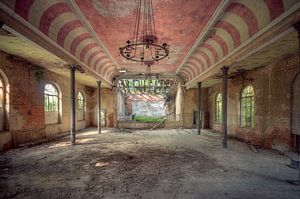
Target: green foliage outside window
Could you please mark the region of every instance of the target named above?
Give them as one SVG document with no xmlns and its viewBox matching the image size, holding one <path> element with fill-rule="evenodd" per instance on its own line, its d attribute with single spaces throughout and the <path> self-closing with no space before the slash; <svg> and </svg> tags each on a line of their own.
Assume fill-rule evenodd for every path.
<svg viewBox="0 0 300 199">
<path fill-rule="evenodd" d="M 77 95 L 78 103 L 78 109 L 80 110 L 84 110 L 84 97 L 82 92 L 78 92 L 78 97 Z"/>
<path fill-rule="evenodd" d="M 254 110 L 255 106 L 254 95 L 254 91 L 252 86 L 248 86 L 244 88 L 241 94 L 241 126 L 244 127 L 249 127 L 254 128 Z"/>
<path fill-rule="evenodd" d="M 221 124 L 222 122 L 222 97 L 220 92 L 216 97 L 216 104 L 215 102 L 216 106 L 216 115 L 215 119 L 216 123 Z"/>
<path fill-rule="evenodd" d="M 46 84 L 44 92 L 44 110 L 47 111 L 58 111 L 58 99 L 59 99 L 57 90 L 54 85 L 50 84 Z"/>
</svg>

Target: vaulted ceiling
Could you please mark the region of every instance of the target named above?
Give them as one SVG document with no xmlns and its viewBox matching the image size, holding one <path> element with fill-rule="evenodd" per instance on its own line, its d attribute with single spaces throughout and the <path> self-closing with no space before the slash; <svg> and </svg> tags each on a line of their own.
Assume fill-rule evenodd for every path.
<svg viewBox="0 0 300 199">
<path fill-rule="evenodd" d="M 294 13 L 298 13 L 294 20 L 299 20 L 299 0 L 178 0 L 153 0 L 155 20 L 159 42 L 167 42 L 170 46 L 170 58 L 151 66 L 153 72 L 169 74 L 178 74 L 185 78 L 187 83 L 194 81 L 240 49 L 245 43 L 249 43 L 266 29 L 270 28 Z M 4 0 L 0 0 L 0 12 L 1 21 L 11 26 L 34 41 L 39 43 L 53 53 L 62 58 L 69 57 L 74 61 L 110 84 L 113 77 L 118 74 L 118 69 L 125 67 L 131 72 L 143 72 L 146 68 L 138 64 L 125 61 L 118 53 L 118 49 L 132 36 L 136 0 Z M 16 24 L 25 26 L 20 28 Z M 29 34 L 30 30 L 35 34 Z"/>
</svg>

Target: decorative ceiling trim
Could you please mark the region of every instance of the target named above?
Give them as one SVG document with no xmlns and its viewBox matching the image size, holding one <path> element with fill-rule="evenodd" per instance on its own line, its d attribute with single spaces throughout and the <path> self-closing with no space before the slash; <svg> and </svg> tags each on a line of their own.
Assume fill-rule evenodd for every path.
<svg viewBox="0 0 300 199">
<path fill-rule="evenodd" d="M 215 63 L 206 70 L 192 79 L 184 85 L 188 88 L 192 87 L 200 78 L 202 82 L 206 78 L 208 74 L 212 76 L 212 72 L 217 66 L 224 65 L 229 65 L 238 60 L 241 61 L 241 57 L 245 57 L 247 54 L 251 55 L 253 50 L 253 44 L 258 41 L 264 42 L 264 43 L 259 46 L 254 48 L 260 48 L 260 46 L 265 44 L 266 42 L 263 41 L 268 40 L 266 41 L 272 40 L 274 43 L 278 38 L 278 34 L 288 30 L 281 30 L 283 27 L 288 28 L 285 26 L 291 26 L 294 22 L 299 20 L 300 16 L 300 1 L 292 7 L 263 28 L 248 39 L 229 53 L 224 57 Z M 242 56 L 237 59 L 232 58 L 238 54 Z M 277 37 L 277 39 L 273 41 L 272 39 Z M 291 15 L 295 12 L 295 16 Z M 244 52 L 248 50 L 249 52 Z M 242 53 L 247 53 L 243 55 Z"/>
<path fill-rule="evenodd" d="M 141 74 L 136 75 L 128 74 L 124 74 L 126 75 L 118 76 L 116 77 L 114 81 L 115 85 L 119 80 L 126 79 L 145 79 L 146 77 L 146 75 L 139 75 Z M 184 85 L 184 81 L 179 75 L 175 75 L 176 74 L 172 75 L 152 75 L 156 78 L 160 80 L 174 79 L 178 80 L 181 84 L 182 85 Z"/>
<path fill-rule="evenodd" d="M 89 22 L 88 20 L 82 12 L 80 8 L 78 6 L 74 0 L 69 0 L 67 1 L 69 5 L 72 10 L 78 17 L 82 24 L 86 27 L 88 31 L 95 39 L 97 43 L 104 51 L 108 56 L 110 60 L 115 66 L 116 69 L 118 66 L 117 62 L 115 61 L 113 57 L 109 51 L 105 46 L 92 26 Z"/>
<path fill-rule="evenodd" d="M 293 2 L 288 4 L 289 6 L 284 11 L 284 3 L 287 1 L 281 0 L 270 0 L 266 1 L 262 0 L 256 0 L 255 2 L 247 0 L 236 0 L 232 1 L 220 20 L 216 24 L 207 36 L 205 41 L 195 49 L 189 59 L 192 59 L 192 57 L 197 57 L 199 60 L 202 56 L 206 61 L 207 67 L 198 74 L 193 72 L 192 76 L 192 80 L 199 75 L 207 69 L 210 68 L 225 56 L 229 52 L 234 50 L 234 47 L 237 48 L 256 33 L 260 31 L 258 28 L 258 24 L 261 24 L 260 27 L 264 27 L 271 23 L 272 21 L 286 12 L 294 5 L 299 1 L 293 0 L 289 0 Z M 225 53 L 217 52 L 221 50 L 218 46 L 222 46 Z M 215 44 L 211 42 L 213 38 L 217 38 Z M 189 67 L 186 62 L 183 67 Z M 226 49 L 226 45 L 230 44 L 231 46 Z M 227 41 L 229 40 L 234 42 L 232 47 L 232 43 Z M 266 19 L 260 19 L 263 15 Z M 255 10 L 260 10 L 260 15 L 259 13 Z M 264 10 L 264 14 L 261 14 L 263 12 L 262 9 Z M 178 72 L 181 73 L 182 69 Z"/>
<path fill-rule="evenodd" d="M 61 46 L 39 30 L 19 15 L 14 11 L 1 2 L 0 3 L 0 16 L 4 23 L 22 35 L 27 38 L 29 37 L 32 42 L 64 60 L 64 61 L 82 66 L 85 70 L 91 73 L 96 79 L 100 79 L 104 81 L 108 86 L 112 86 L 112 82 L 106 79 L 100 74 L 84 63 Z"/>
<path fill-rule="evenodd" d="M 295 30 L 294 27 L 292 27 L 290 28 L 285 31 L 281 33 L 269 40 L 267 42 L 256 48 L 252 51 L 248 53 L 236 60 L 236 62 L 239 62 L 245 59 L 255 53 L 270 45 L 284 37 L 286 35 L 294 31 Z"/>
<path fill-rule="evenodd" d="M 176 70 L 176 73 L 180 73 L 179 72 L 182 67 L 187 61 L 192 53 L 207 36 L 212 28 L 215 24 L 217 22 L 228 7 L 230 3 L 230 0 L 223 0 L 219 5 L 210 19 L 207 23 L 202 32 L 201 32 L 191 48 L 189 50 L 181 63 Z"/>
</svg>

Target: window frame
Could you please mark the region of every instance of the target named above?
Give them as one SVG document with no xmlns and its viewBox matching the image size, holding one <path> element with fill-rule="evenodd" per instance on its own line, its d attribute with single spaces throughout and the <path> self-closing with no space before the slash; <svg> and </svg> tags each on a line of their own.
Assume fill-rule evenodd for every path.
<svg viewBox="0 0 300 199">
<path fill-rule="evenodd" d="M 215 123 L 220 124 L 222 124 L 223 120 L 222 115 L 222 102 L 223 104 L 222 98 L 222 94 L 220 93 L 218 93 L 215 98 Z"/>
<path fill-rule="evenodd" d="M 255 125 L 255 94 L 254 89 L 252 85 L 248 85 L 244 87 L 243 87 L 240 94 L 240 126 L 243 128 L 249 128 L 254 129 Z M 250 92 L 246 90 L 251 89 L 251 94 L 248 93 Z M 250 114 L 250 116 L 247 115 Z M 244 113 L 245 110 L 245 115 Z"/>
<path fill-rule="evenodd" d="M 3 108 L 4 110 L 5 106 L 5 87 L 4 80 L 3 82 L 1 75 L 0 78 L 0 108 Z"/>
<path fill-rule="evenodd" d="M 58 112 L 59 114 L 60 106 L 60 97 L 59 90 L 55 84 L 51 83 L 46 83 L 44 87 L 44 111 L 47 112 Z M 46 93 L 46 89 L 47 85 L 51 85 L 55 90 L 56 94 L 50 94 Z M 49 103 L 49 99 L 52 98 L 56 99 L 56 103 L 55 110 L 53 109 L 53 105 L 50 109 Z M 46 102 L 47 100 L 47 104 Z M 53 99 L 52 100 L 53 102 Z"/>
<path fill-rule="evenodd" d="M 85 97 L 83 92 L 82 91 L 78 91 L 77 98 L 77 109 L 80 111 L 85 111 Z M 79 104 L 80 100 L 82 103 L 82 108 L 78 106 L 80 106 L 80 102 Z M 79 96 L 81 93 L 82 99 L 79 99 Z"/>
<path fill-rule="evenodd" d="M 80 90 L 80 91 L 77 92 L 77 107 L 76 105 L 77 109 L 77 121 L 84 121 L 85 119 L 86 102 L 85 94 L 84 92 Z M 79 113 L 82 112 L 82 118 L 79 119 Z M 79 101 L 83 102 L 82 103 L 82 108 L 79 107 L 80 105 Z M 79 95 L 83 96 L 82 97 L 82 99 L 79 99 Z"/>
</svg>

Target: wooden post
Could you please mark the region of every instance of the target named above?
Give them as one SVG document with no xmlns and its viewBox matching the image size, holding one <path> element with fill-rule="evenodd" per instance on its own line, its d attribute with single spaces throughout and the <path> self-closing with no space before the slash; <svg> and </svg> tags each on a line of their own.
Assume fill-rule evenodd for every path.
<svg viewBox="0 0 300 199">
<path fill-rule="evenodd" d="M 76 134 L 75 123 L 75 104 L 75 72 L 76 68 L 75 65 L 70 65 L 70 128 L 71 144 L 74 145 L 76 141 L 76 137 L 75 132 Z"/>
<path fill-rule="evenodd" d="M 101 81 L 97 81 L 98 89 L 97 93 L 97 97 L 98 113 L 98 134 L 102 133 L 101 132 Z"/>
<path fill-rule="evenodd" d="M 198 105 L 198 127 L 197 125 L 198 129 L 198 133 L 200 136 L 201 132 L 201 128 L 202 124 L 201 119 L 201 82 L 199 82 L 197 83 L 198 89 L 198 94 L 197 98 L 198 97 L 197 101 Z"/>
<path fill-rule="evenodd" d="M 227 99 L 228 93 L 227 95 L 228 90 L 227 79 L 228 71 L 228 67 L 223 67 L 222 70 L 223 75 L 222 80 L 223 80 L 222 85 L 222 122 L 223 120 L 222 124 L 223 128 L 222 127 L 223 137 L 222 144 L 223 148 L 227 148 Z"/>
</svg>

